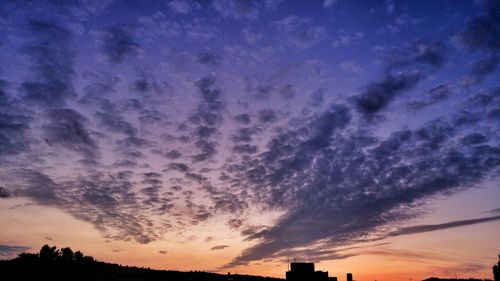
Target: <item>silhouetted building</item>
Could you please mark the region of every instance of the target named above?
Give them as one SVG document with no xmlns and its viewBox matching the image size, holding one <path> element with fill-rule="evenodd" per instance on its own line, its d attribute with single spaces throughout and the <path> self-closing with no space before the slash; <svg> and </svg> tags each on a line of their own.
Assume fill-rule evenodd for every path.
<svg viewBox="0 0 500 281">
<path fill-rule="evenodd" d="M 347 273 L 347 281 L 353 281 L 353 278 L 352 273 Z"/>
<path fill-rule="evenodd" d="M 314 263 L 296 262 L 292 262 L 290 265 L 290 271 L 286 271 L 286 280 L 289 281 L 337 281 L 337 277 L 328 277 L 328 271 L 315 271 Z"/>
</svg>

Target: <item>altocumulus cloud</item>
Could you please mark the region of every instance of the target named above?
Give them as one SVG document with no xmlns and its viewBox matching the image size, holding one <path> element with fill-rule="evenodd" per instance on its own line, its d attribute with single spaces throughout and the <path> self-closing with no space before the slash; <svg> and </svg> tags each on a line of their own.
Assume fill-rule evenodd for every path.
<svg viewBox="0 0 500 281">
<path fill-rule="evenodd" d="M 260 241 L 257 245 L 246 250 L 226 266 L 239 265 L 271 256 L 279 257 L 282 250 L 313 245 L 321 240 L 322 247 L 333 247 L 371 240 L 370 236 L 376 234 L 381 227 L 400 222 L 418 215 L 418 208 L 409 208 L 418 205 L 428 197 L 446 192 L 454 192 L 481 181 L 497 168 L 500 163 L 500 151 L 497 144 L 488 145 L 485 139 L 477 144 L 473 142 L 457 143 L 457 139 L 476 123 L 488 123 L 488 115 L 480 112 L 478 119 L 458 122 L 460 114 L 443 119 L 436 119 L 415 130 L 406 129 L 394 132 L 384 140 L 356 127 L 350 120 L 350 110 L 344 106 L 336 106 L 292 131 L 281 134 L 272 139 L 268 146 L 268 151 L 261 153 L 257 161 L 249 161 L 244 167 L 245 171 L 237 174 L 241 184 L 254 189 L 255 194 L 272 206 L 287 207 L 288 213 L 280 219 L 276 225 L 251 235 L 247 239 Z M 415 233 L 469 224 L 474 221 L 466 221 L 442 225 L 414 227 L 393 232 L 392 235 Z M 311 131 L 306 138 L 299 138 L 297 132 L 306 129 Z M 498 219 L 494 217 L 484 221 Z M 309 253 L 313 258 L 315 253 Z"/>
</svg>

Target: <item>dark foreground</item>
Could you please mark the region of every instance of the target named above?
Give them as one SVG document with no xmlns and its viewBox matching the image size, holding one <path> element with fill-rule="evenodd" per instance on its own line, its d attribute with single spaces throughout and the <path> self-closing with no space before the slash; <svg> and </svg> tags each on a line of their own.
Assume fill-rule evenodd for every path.
<svg viewBox="0 0 500 281">
<path fill-rule="evenodd" d="M 40 252 L 36 254 L 28 253 L 22 253 L 18 257 L 11 260 L 0 260 L 0 281 L 33 281 L 37 280 L 66 281 L 78 280 L 93 281 L 201 281 L 284 281 L 284 279 L 246 275 L 229 275 L 196 271 L 185 272 L 168 270 L 155 270 L 146 268 L 126 266 L 98 261 L 90 256 L 86 256 L 79 251 L 74 252 L 69 248 L 65 248 L 59 249 L 46 245 L 41 248 Z M 422 281 L 492 281 L 477 279 L 445 279 L 432 277 Z M 500 261 L 493 267 L 494 281 L 500 281 Z"/>
<path fill-rule="evenodd" d="M 237 281 L 283 281 L 283 279 L 246 275 L 227 275 L 195 271 L 187 272 L 164 270 L 156 270 L 145 268 L 126 266 L 98 261 L 92 257 L 83 255 L 80 251 L 74 252 L 69 248 L 64 248 L 59 250 L 54 247 L 44 246 L 38 254 L 21 253 L 18 257 L 11 260 L 0 261 L 0 280 L 5 281 L 9 281 L 20 280 L 24 281 L 37 280 L 60 280 L 68 281 L 72 280 L 99 281 L 151 281 L 155 280 L 174 281 L 226 281 L 230 280 Z"/>
</svg>

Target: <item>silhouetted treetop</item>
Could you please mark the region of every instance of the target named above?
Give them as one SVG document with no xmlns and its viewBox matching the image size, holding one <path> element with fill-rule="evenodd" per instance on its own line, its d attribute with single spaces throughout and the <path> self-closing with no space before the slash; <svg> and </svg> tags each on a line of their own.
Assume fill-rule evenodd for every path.
<svg viewBox="0 0 500 281">
<path fill-rule="evenodd" d="M 219 274 L 195 271 L 187 272 L 159 270 L 154 270 L 147 268 L 125 266 L 97 261 L 92 256 L 86 256 L 80 251 L 75 252 L 69 247 L 58 249 L 54 246 L 44 245 L 38 253 L 21 253 L 17 258 L 10 260 L 0 261 L 0 279 L 9 281 L 44 280 L 65 281 L 78 280 L 123 281 L 141 280 L 142 281 L 156 280 L 173 281 L 227 281 L 227 276 Z M 244 275 L 231 275 L 232 280 L 237 281 L 279 281 L 283 279 Z"/>
</svg>

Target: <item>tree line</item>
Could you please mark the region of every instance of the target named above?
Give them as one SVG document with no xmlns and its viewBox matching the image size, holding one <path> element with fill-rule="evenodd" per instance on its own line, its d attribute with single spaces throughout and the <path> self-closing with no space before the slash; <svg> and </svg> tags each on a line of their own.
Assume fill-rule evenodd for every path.
<svg viewBox="0 0 500 281">
<path fill-rule="evenodd" d="M 227 275 L 197 271 L 186 272 L 167 270 L 155 270 L 148 268 L 129 266 L 103 262 L 95 260 L 93 257 L 84 255 L 81 251 L 74 252 L 71 248 L 67 247 L 59 249 L 54 246 L 44 245 L 38 253 L 21 253 L 18 257 L 11 260 L 0 261 L 0 280 L 5 281 L 29 281 L 33 280 L 76 281 L 154 281 L 225 281 L 229 280 L 238 281 L 283 281 L 282 279 L 247 275 Z"/>
<path fill-rule="evenodd" d="M 167 270 L 155 270 L 148 268 L 129 266 L 124 266 L 117 264 L 103 262 L 95 260 L 93 257 L 84 255 L 81 251 L 74 252 L 71 248 L 67 247 L 59 249 L 55 246 L 44 245 L 38 253 L 21 253 L 18 257 L 11 260 L 0 260 L 0 279 L 4 281 L 32 281 L 30 280 L 78 281 L 178 281 L 283 281 L 283 279 L 247 275 L 227 275 L 197 271 L 186 272 Z M 425 281 L 488 281 L 479 279 L 444 279 L 433 277 L 423 280 Z M 500 281 L 500 254 L 498 263 L 493 266 L 494 281 Z"/>
</svg>

